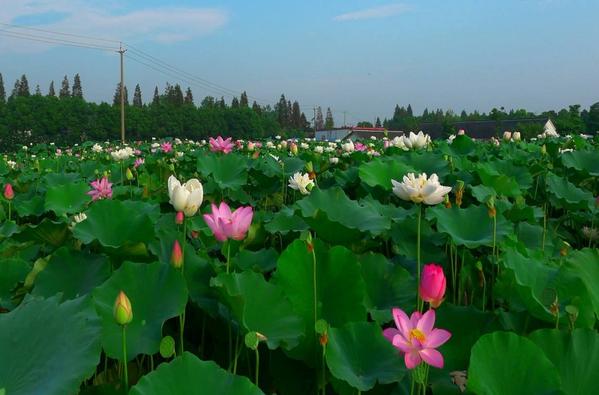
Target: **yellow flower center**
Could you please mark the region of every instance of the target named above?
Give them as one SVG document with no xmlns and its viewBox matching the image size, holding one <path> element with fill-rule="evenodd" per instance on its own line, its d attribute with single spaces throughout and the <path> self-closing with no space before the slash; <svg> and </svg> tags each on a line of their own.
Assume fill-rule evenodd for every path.
<svg viewBox="0 0 599 395">
<path fill-rule="evenodd" d="M 420 330 L 416 328 L 415 328 L 411 330 L 409 334 L 410 338 L 410 341 L 415 338 L 416 339 L 421 343 L 423 343 L 424 342 L 426 338 L 423 332 Z"/>
</svg>

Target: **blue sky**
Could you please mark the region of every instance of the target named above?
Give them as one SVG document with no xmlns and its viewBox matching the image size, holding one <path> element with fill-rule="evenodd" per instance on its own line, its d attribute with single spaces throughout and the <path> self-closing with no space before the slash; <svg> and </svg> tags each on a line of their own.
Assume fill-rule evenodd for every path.
<svg viewBox="0 0 599 395">
<path fill-rule="evenodd" d="M 299 1 L 265 0 L 226 0 L 222 1 L 160 0 L 101 1 L 89 0 L 3 0 L 0 22 L 26 25 L 56 31 L 121 40 L 194 75 L 234 91 L 244 91 L 263 102 L 274 103 L 281 93 L 309 108 L 314 104 L 332 108 L 338 124 L 346 110 L 348 122 L 390 116 L 396 103 L 403 105 L 410 103 L 417 113 L 427 107 L 489 111 L 492 107 L 525 108 L 535 111 L 561 108 L 576 102 L 586 107 L 599 100 L 599 22 L 599 0 L 421 0 L 403 1 L 355 0 Z M 0 33 L 0 69 L 8 91 L 19 74 L 27 73 L 31 87 L 39 83 L 45 93 L 50 80 L 59 83 L 63 76 L 80 73 L 86 98 L 97 101 L 110 101 L 118 78 L 118 57 L 115 53 L 34 43 L 4 36 Z M 126 59 L 126 84 L 131 87 L 140 82 L 146 101 L 150 99 L 154 86 L 164 87 L 165 82 L 188 84 Z M 192 88 L 197 102 L 205 95 L 221 96 L 223 91 L 194 84 Z"/>
</svg>

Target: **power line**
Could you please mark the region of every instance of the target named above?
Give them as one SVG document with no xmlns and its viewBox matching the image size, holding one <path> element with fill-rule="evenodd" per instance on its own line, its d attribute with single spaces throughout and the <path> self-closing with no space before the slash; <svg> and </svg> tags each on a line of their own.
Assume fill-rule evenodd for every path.
<svg viewBox="0 0 599 395">
<path fill-rule="evenodd" d="M 80 41 L 67 40 L 49 37 L 42 37 L 25 33 L 16 32 L 4 29 L 0 29 L 0 35 L 25 40 L 41 42 L 51 44 L 70 46 L 84 48 L 100 50 L 107 51 L 115 51 L 117 48 L 99 45 L 91 43 L 79 42 Z"/>
<path fill-rule="evenodd" d="M 101 38 L 70 33 L 66 33 L 49 30 L 31 27 L 20 25 L 9 24 L 0 22 L 1 26 L 11 27 L 19 29 L 35 31 L 47 33 L 64 36 L 80 38 L 97 41 L 100 41 L 114 43 L 120 43 L 120 41 L 116 40 Z"/>
</svg>

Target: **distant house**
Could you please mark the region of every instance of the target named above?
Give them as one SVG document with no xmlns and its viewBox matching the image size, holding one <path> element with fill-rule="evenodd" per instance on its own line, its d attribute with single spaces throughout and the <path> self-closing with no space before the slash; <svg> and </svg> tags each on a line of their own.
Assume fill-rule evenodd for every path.
<svg viewBox="0 0 599 395">
<path fill-rule="evenodd" d="M 400 131 L 389 131 L 384 128 L 351 127 L 353 128 L 347 128 L 316 131 L 315 138 L 319 141 L 331 141 L 347 139 L 353 140 L 364 139 L 370 139 L 373 137 L 380 139 L 384 137 L 391 139 L 397 136 L 403 135 L 404 133 Z"/>
<path fill-rule="evenodd" d="M 456 130 L 464 130 L 467 135 L 474 138 L 483 139 L 489 139 L 493 137 L 501 137 L 504 131 L 508 131 L 512 132 L 517 131 L 519 127 L 530 125 L 538 125 L 542 126 L 544 131 L 557 133 L 557 129 L 553 123 L 549 118 L 530 118 L 528 119 L 500 120 L 498 121 L 493 120 L 475 121 L 463 121 L 452 123 L 449 125 Z M 422 123 L 419 129 L 428 134 L 433 138 L 444 138 L 444 125 L 441 123 Z"/>
</svg>

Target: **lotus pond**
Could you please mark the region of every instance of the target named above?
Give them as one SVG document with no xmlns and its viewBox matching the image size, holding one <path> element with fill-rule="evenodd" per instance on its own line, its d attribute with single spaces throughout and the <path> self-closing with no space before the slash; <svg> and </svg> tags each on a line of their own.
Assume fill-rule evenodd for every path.
<svg viewBox="0 0 599 395">
<path fill-rule="evenodd" d="M 86 143 L 69 148 L 41 145 L 24 147 L 0 159 L 1 202 L 0 217 L 0 395 L 47 394 L 234 394 L 590 394 L 595 392 L 599 363 L 599 250 L 599 138 L 545 138 L 534 141 L 477 142 L 464 135 L 444 142 L 415 135 L 403 139 L 329 143 L 304 140 L 233 141 L 226 139 L 203 141 L 158 140 L 128 144 Z"/>
</svg>

